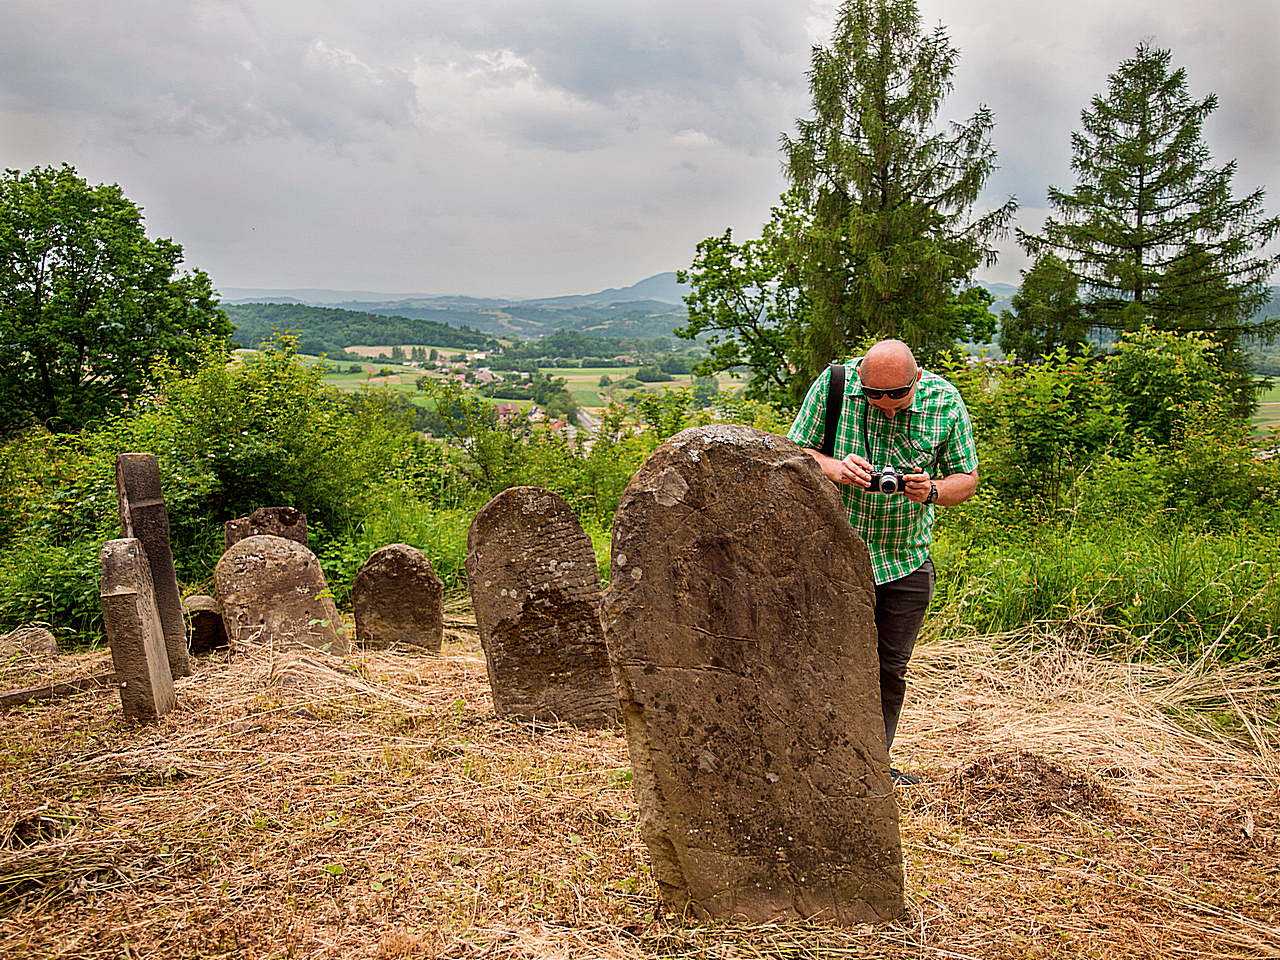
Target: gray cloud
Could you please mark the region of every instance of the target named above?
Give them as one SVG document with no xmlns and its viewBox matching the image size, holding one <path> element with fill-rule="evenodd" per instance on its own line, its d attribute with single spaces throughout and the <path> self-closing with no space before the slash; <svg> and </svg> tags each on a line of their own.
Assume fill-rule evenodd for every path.
<svg viewBox="0 0 1280 960">
<path fill-rule="evenodd" d="M 549 295 L 625 285 L 653 273 L 687 265 L 696 242 L 731 225 L 740 238 L 755 235 L 782 188 L 777 138 L 808 110 L 806 77 L 811 41 L 827 36 L 836 5 L 830 0 L 393 0 L 361 5 L 320 0 L 0 0 L 0 138 L 6 167 L 70 161 L 92 180 L 117 182 L 147 209 L 149 230 L 182 241 L 190 259 L 227 287 L 316 286 L 409 291 Z M 1000 165 L 984 203 L 1018 195 L 1025 227 L 1037 225 L 1047 184 L 1069 184 L 1070 135 L 1090 97 L 1105 90 L 1107 76 L 1144 36 L 1173 48 L 1175 62 L 1186 66 L 1193 96 L 1216 90 L 1222 105 L 1205 132 L 1220 163 L 1238 156 L 1241 190 L 1276 181 L 1280 112 L 1275 83 L 1279 10 L 1265 0 L 1209 5 L 1193 0 L 1083 0 L 1066 8 L 1011 0 L 920 0 L 926 26 L 941 20 L 963 56 L 943 119 L 966 119 L 981 102 L 994 108 Z M 1019 254 L 1011 249 L 995 278 L 1016 280 Z"/>
</svg>

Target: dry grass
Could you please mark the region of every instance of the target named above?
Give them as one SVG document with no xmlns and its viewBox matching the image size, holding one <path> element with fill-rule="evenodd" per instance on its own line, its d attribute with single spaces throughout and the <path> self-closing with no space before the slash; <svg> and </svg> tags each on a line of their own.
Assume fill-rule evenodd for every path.
<svg viewBox="0 0 1280 960">
<path fill-rule="evenodd" d="M 927 776 L 923 786 L 900 793 L 909 917 L 880 927 L 694 925 L 661 913 L 636 827 L 625 744 L 619 733 L 523 726 L 494 718 L 478 644 L 469 626 L 456 620 L 442 657 L 376 652 L 348 659 L 248 646 L 198 663 L 197 673 L 179 682 L 180 709 L 152 728 L 125 724 L 113 690 L 18 709 L 0 718 L 4 741 L 0 845 L 0 953 L 26 957 L 827 957 L 1248 957 L 1280 955 L 1280 763 L 1270 722 L 1280 698 L 1275 677 L 1247 669 L 1189 671 L 1109 662 L 1075 650 L 1061 626 L 1022 637 L 922 644 L 896 758 Z M 92 674 L 103 657 L 66 658 L 59 670 Z"/>
</svg>

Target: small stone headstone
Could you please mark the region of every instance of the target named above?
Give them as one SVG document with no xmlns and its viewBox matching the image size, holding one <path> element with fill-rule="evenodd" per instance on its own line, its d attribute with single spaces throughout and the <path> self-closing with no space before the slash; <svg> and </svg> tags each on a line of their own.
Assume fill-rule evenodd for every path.
<svg viewBox="0 0 1280 960">
<path fill-rule="evenodd" d="M 897 807 L 889 770 L 880 700 L 872 573 L 867 549 L 848 524 L 838 494 L 809 456 L 789 440 L 741 426 L 717 425 L 686 430 L 665 442 L 638 471 L 623 495 L 614 523 L 610 585 L 605 594 L 603 617 L 625 723 L 644 838 L 652 860 L 652 873 L 670 910 L 763 923 L 805 917 L 844 925 L 887 920 L 903 913 L 903 872 Z"/>
<path fill-rule="evenodd" d="M 318 561 L 309 550 L 296 542 L 275 536 L 263 535 L 242 539 L 226 551 L 215 567 L 216 592 L 228 638 L 233 640 L 279 643 L 295 642 L 336 652 L 347 652 L 347 644 L 343 634 L 338 632 L 342 625 Z"/>
<path fill-rule="evenodd" d="M 229 549 L 236 543 L 251 536 L 272 535 L 295 541 L 305 547 L 309 546 L 306 517 L 303 512 L 293 507 L 261 507 L 247 517 L 230 520 L 224 524 L 224 549 Z"/>
<path fill-rule="evenodd" d="M 466 572 L 497 715 L 527 720 L 556 720 L 590 728 L 616 722 L 618 706 L 599 617 L 600 585 L 592 544 L 567 503 L 555 493 L 532 487 L 515 487 L 495 496 L 475 517 L 469 530 Z"/>
<path fill-rule="evenodd" d="M 205 655 L 216 649 L 228 647 L 229 643 L 222 617 L 220 606 L 215 598 L 202 595 L 193 595 L 183 601 L 183 611 L 190 624 L 190 654 L 195 655 Z"/>
<path fill-rule="evenodd" d="M 101 571 L 100 594 L 105 630 L 109 643 L 125 716 L 140 721 L 152 721 L 170 712 L 176 703 L 176 695 L 162 627 L 151 583 L 151 565 L 140 539 L 126 538 L 106 542 L 101 551 Z"/>
<path fill-rule="evenodd" d="M 151 565 L 151 575 L 155 599 L 164 632 L 166 650 L 172 677 L 190 676 L 186 630 L 171 549 L 169 521 L 161 488 L 158 460 L 154 454 L 128 453 L 117 456 L 116 475 L 123 538 L 136 538 L 141 541 Z"/>
<path fill-rule="evenodd" d="M 56 639 L 51 631 L 43 627 L 33 626 L 23 626 L 16 629 L 0 637 L 0 656 L 7 657 L 15 656 L 38 659 L 55 659 L 58 655 L 58 648 Z"/>
<path fill-rule="evenodd" d="M 352 601 L 357 641 L 367 649 L 385 649 L 395 644 L 404 644 L 439 652 L 443 639 L 443 600 L 444 586 L 428 559 L 417 548 L 404 544 L 392 544 L 376 550 L 362 567 L 353 584 Z"/>
</svg>

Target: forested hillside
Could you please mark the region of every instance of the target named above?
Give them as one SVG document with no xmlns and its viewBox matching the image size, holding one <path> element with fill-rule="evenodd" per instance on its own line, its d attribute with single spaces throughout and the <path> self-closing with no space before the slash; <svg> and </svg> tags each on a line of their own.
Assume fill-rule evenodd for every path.
<svg viewBox="0 0 1280 960">
<path fill-rule="evenodd" d="M 262 303 L 238 304 L 224 304 L 223 308 L 236 328 L 231 340 L 245 347 L 256 347 L 263 341 L 271 339 L 274 332 L 287 330 L 300 336 L 299 348 L 303 353 L 336 355 L 352 344 L 415 344 L 466 349 L 483 349 L 490 338 L 486 334 L 465 325 L 452 325 L 439 321 L 300 304 Z"/>
</svg>

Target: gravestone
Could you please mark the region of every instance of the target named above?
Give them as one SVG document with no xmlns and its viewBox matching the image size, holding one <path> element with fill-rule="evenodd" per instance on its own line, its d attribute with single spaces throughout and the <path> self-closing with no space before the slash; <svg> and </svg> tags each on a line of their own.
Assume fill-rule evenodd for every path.
<svg viewBox="0 0 1280 960">
<path fill-rule="evenodd" d="M 318 562 L 307 548 L 294 541 L 271 535 L 259 535 L 241 540 L 226 551 L 215 567 L 216 593 L 227 635 L 231 640 L 267 643 L 299 643 L 340 653 L 347 653 L 347 642 L 339 630 L 341 621 Z"/>
<path fill-rule="evenodd" d="M 428 559 L 417 548 L 404 544 L 392 544 L 376 550 L 362 567 L 353 584 L 352 600 L 357 640 L 364 648 L 385 649 L 395 644 L 405 644 L 439 652 L 444 638 L 443 603 L 444 586 Z"/>
<path fill-rule="evenodd" d="M 899 826 L 881 715 L 873 582 L 869 554 L 846 520 L 839 496 L 809 455 L 790 441 L 743 426 L 716 425 L 685 430 L 665 442 L 643 465 L 625 490 L 614 522 L 610 586 L 604 596 L 603 619 L 625 724 L 644 836 L 664 902 L 675 911 L 764 923 L 804 917 L 846 925 L 886 920 L 902 915 L 904 904 Z"/>
<path fill-rule="evenodd" d="M 216 649 L 229 647 L 229 641 L 223 621 L 220 606 L 215 598 L 203 595 L 193 595 L 183 600 L 183 610 L 190 623 L 190 652 L 193 656 L 207 654 Z"/>
<path fill-rule="evenodd" d="M 126 453 L 118 456 L 116 462 L 117 489 L 123 538 L 136 538 L 141 541 L 151 566 L 151 577 L 155 599 L 163 630 L 170 671 L 173 677 L 189 676 L 191 672 L 188 653 L 186 627 L 183 616 L 170 542 L 169 520 L 161 488 L 158 461 L 155 455 L 143 453 Z"/>
<path fill-rule="evenodd" d="M 15 657 L 39 659 L 56 659 L 59 652 L 56 639 L 51 631 L 43 627 L 29 625 L 14 629 L 0 637 L 0 657 L 6 658 Z"/>
<path fill-rule="evenodd" d="M 229 549 L 236 543 L 251 536 L 272 535 L 291 540 L 307 548 L 309 544 L 305 514 L 295 507 L 261 507 L 248 516 L 227 521 L 224 525 L 224 549 Z"/>
<path fill-rule="evenodd" d="M 162 626 L 151 582 L 151 564 L 141 541 L 132 537 L 105 542 L 100 553 L 101 568 L 100 597 L 106 635 L 110 645 L 116 680 L 119 686 L 124 716 L 140 721 L 152 721 L 170 712 L 176 703 L 176 695 Z"/>
<path fill-rule="evenodd" d="M 502 492 L 482 508 L 469 527 L 466 572 L 497 715 L 526 720 L 556 720 L 589 728 L 616 723 L 618 708 L 599 616 L 600 586 L 593 546 L 567 503 L 555 493 L 532 487 L 515 487 Z"/>
</svg>

